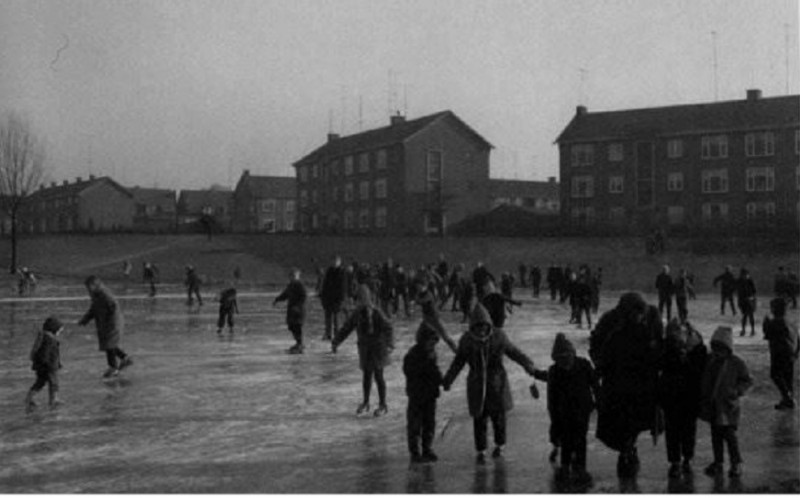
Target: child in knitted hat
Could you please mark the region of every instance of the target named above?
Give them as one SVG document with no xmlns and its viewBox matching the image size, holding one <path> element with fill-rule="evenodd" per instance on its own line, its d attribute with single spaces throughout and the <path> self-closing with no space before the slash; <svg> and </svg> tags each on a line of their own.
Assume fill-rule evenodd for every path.
<svg viewBox="0 0 800 498">
<path fill-rule="evenodd" d="M 433 326 L 423 320 L 418 329 L 416 335 L 416 344 L 410 348 L 404 359 L 403 369 L 406 379 L 406 392 L 408 397 L 407 420 L 407 434 L 409 451 L 413 463 L 438 461 L 438 459 L 431 447 L 435 434 L 436 418 L 436 401 L 440 393 L 440 386 L 442 382 L 442 374 L 437 364 L 437 359 L 435 347 L 439 340 L 439 335 Z M 422 444 L 422 453 L 419 447 L 420 439 Z"/>
<path fill-rule="evenodd" d="M 36 380 L 26 396 L 26 405 L 29 410 L 36 406 L 33 397 L 47 384 L 49 389 L 49 403 L 52 408 L 60 404 L 58 397 L 59 383 L 57 373 L 61 367 L 60 356 L 60 350 L 58 336 L 63 329 L 63 325 L 56 317 L 50 316 L 44 322 L 42 331 L 38 333 L 30 354 L 30 359 L 32 363 L 32 368 L 36 373 Z"/>
<path fill-rule="evenodd" d="M 557 480 L 565 480 L 573 476 L 578 482 L 587 482 L 592 479 L 586 470 L 586 448 L 590 414 L 594 408 L 598 384 L 593 367 L 587 359 L 577 356 L 575 348 L 563 333 L 557 333 L 551 355 L 555 363 L 547 370 L 536 370 L 534 377 L 548 383 L 547 396 L 548 410 L 551 422 L 550 433 L 551 444 L 555 447 L 550 459 L 555 460 L 559 445 L 561 448 L 561 465 L 556 474 Z"/>
<path fill-rule="evenodd" d="M 740 417 L 740 406 L 739 399 L 751 386 L 753 382 L 746 365 L 743 360 L 733 353 L 733 330 L 729 327 L 718 327 L 712 336 L 710 343 L 712 354 L 705 368 L 701 384 L 701 399 L 700 418 L 710 423 L 714 461 L 704 470 L 708 476 L 718 476 L 723 472 L 724 452 L 724 445 L 727 444 L 730 458 L 730 477 L 739 477 L 742 472 L 741 464 L 742 460 L 738 446 L 737 429 Z"/>
</svg>

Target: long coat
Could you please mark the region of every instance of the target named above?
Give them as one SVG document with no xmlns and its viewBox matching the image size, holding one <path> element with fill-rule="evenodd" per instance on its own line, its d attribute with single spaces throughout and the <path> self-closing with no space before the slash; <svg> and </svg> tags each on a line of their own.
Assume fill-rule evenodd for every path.
<svg viewBox="0 0 800 498">
<path fill-rule="evenodd" d="M 89 309 L 80 321 L 80 325 L 85 325 L 94 319 L 96 326 L 99 350 L 104 351 L 117 348 L 122 335 L 124 323 L 122 313 L 116 300 L 106 288 L 101 286 L 96 290 L 91 293 L 91 305 Z"/>
<path fill-rule="evenodd" d="M 299 281 L 291 281 L 281 294 L 275 298 L 274 302 L 287 301 L 286 322 L 287 326 L 303 326 L 306 314 L 305 305 L 307 298 L 307 293 L 303 284 Z"/>
<path fill-rule="evenodd" d="M 440 392 L 439 388 L 442 383 L 442 375 L 438 366 L 435 352 L 429 353 L 419 344 L 415 344 L 410 349 L 404 358 L 403 365 L 403 370 L 406 380 L 406 393 L 411 402 L 425 403 L 434 400 L 439 397 Z"/>
<path fill-rule="evenodd" d="M 325 310 L 337 311 L 344 301 L 348 294 L 347 279 L 344 268 L 332 266 L 326 270 L 321 286 L 319 295 L 322 305 Z"/>
<path fill-rule="evenodd" d="M 507 374 L 503 364 L 503 357 L 506 356 L 523 367 L 532 376 L 534 372 L 533 361 L 515 346 L 510 341 L 503 331 L 495 328 L 488 335 L 482 337 L 470 331 L 461 336 L 455 357 L 444 378 L 443 385 L 449 387 L 467 363 L 470 368 L 467 380 L 467 397 L 470 415 L 474 418 L 486 413 L 512 410 L 513 403 Z"/>
<path fill-rule="evenodd" d="M 658 385 L 658 393 L 659 403 L 667 413 L 687 413 L 697 417 L 699 412 L 701 380 L 708 358 L 708 352 L 699 333 L 691 329 L 685 344 L 681 344 L 669 337 L 665 340 L 665 348 L 662 360 L 662 370 Z"/>
<path fill-rule="evenodd" d="M 537 371 L 534 378 L 547 382 L 547 406 L 551 421 L 550 434 L 551 442 L 558 445 L 569 431 L 580 431 L 584 433 L 588 430 L 590 416 L 595 406 L 595 394 L 599 388 L 595 372 L 591 364 L 586 358 L 576 357 L 572 368 L 568 370 L 560 368 L 556 365 L 552 365 L 547 371 Z"/>
<path fill-rule="evenodd" d="M 729 353 L 724 355 L 713 355 L 707 365 L 703 377 L 701 387 L 701 418 L 709 422 L 713 425 L 730 426 L 738 426 L 740 418 L 740 405 L 739 398 L 749 389 L 753 382 L 745 363 L 737 356 Z"/>
<path fill-rule="evenodd" d="M 336 332 L 332 342 L 333 346 L 338 346 L 355 330 L 357 334 L 357 343 L 361 370 L 373 370 L 386 367 L 390 362 L 390 353 L 394 346 L 392 325 L 379 309 L 372 307 L 362 307 L 355 310 L 348 318 L 340 330 Z"/>
</svg>

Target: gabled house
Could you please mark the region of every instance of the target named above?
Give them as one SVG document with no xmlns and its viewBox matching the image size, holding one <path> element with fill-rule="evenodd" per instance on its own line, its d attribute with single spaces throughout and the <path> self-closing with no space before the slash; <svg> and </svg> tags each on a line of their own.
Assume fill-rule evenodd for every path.
<svg viewBox="0 0 800 498">
<path fill-rule="evenodd" d="M 174 232 L 176 228 L 177 216 L 176 191 L 166 189 L 142 188 L 137 186 L 129 189 L 134 199 L 133 230 L 139 232 L 165 233 Z"/>
<path fill-rule="evenodd" d="M 208 222 L 215 231 L 231 231 L 231 215 L 233 200 L 233 194 L 230 190 L 212 189 L 205 190 L 180 190 L 177 207 L 177 222 L 179 231 L 186 232 L 204 230 L 203 223 Z"/>
<path fill-rule="evenodd" d="M 233 230 L 239 232 L 264 232 L 268 233 L 283 232 L 290 232 L 296 230 L 296 180 L 292 177 L 270 176 L 262 176 L 252 175 L 249 170 L 245 170 L 239 180 L 234 191 Z"/>
</svg>

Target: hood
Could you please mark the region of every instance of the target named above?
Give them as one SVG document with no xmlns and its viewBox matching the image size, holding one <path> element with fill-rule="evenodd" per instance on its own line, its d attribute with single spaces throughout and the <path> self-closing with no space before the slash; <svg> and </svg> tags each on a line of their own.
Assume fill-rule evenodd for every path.
<svg viewBox="0 0 800 498">
<path fill-rule="evenodd" d="M 556 357 L 563 356 L 570 354 L 575 357 L 576 351 L 573 345 L 566 337 L 564 333 L 558 333 L 555 338 L 555 341 L 552 349 L 551 358 L 555 360 Z"/>
<path fill-rule="evenodd" d="M 438 342 L 438 333 L 427 321 L 423 321 L 418 328 L 416 332 L 415 340 L 417 344 L 421 344 L 429 340 L 435 338 Z"/>
<path fill-rule="evenodd" d="M 617 308 L 627 316 L 629 316 L 634 313 L 644 313 L 647 307 L 646 303 L 640 294 L 633 292 L 622 294 L 618 303 Z"/>
<path fill-rule="evenodd" d="M 476 304 L 473 308 L 470 315 L 470 319 L 469 324 L 471 328 L 479 324 L 485 324 L 492 325 L 491 319 L 489 314 L 485 307 L 481 304 Z"/>
<path fill-rule="evenodd" d="M 720 326 L 715 330 L 713 334 L 710 342 L 720 344 L 726 347 L 729 351 L 733 352 L 733 332 L 731 327 L 726 327 Z"/>
</svg>

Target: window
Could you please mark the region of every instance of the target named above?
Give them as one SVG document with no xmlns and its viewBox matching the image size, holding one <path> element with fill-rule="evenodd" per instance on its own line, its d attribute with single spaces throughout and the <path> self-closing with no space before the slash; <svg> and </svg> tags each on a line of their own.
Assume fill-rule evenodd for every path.
<svg viewBox="0 0 800 498">
<path fill-rule="evenodd" d="M 609 193 L 623 193 L 623 188 L 624 176 L 610 176 L 609 179 L 608 189 Z"/>
<path fill-rule="evenodd" d="M 345 176 L 349 176 L 353 174 L 353 156 L 346 156 L 344 159 L 344 174 Z"/>
<path fill-rule="evenodd" d="M 580 224 L 584 224 L 588 222 L 593 222 L 595 219 L 595 211 L 593 207 L 583 207 L 577 206 L 571 208 L 571 217 L 574 223 Z"/>
<path fill-rule="evenodd" d="M 795 141 L 794 139 L 795 145 L 795 153 L 800 156 L 800 129 L 796 129 L 798 130 L 795 130 Z"/>
<path fill-rule="evenodd" d="M 444 215 L 440 212 L 429 212 L 424 214 L 423 221 L 425 233 L 432 234 L 439 234 L 443 233 L 444 225 Z"/>
<path fill-rule="evenodd" d="M 375 181 L 375 199 L 385 199 L 387 196 L 387 184 L 386 179 L 380 179 Z"/>
<path fill-rule="evenodd" d="M 294 213 L 295 209 L 295 201 L 293 200 L 287 200 L 285 204 L 285 211 L 287 214 L 292 213 Z"/>
<path fill-rule="evenodd" d="M 702 204 L 702 219 L 705 221 L 725 221 L 728 217 L 728 204 L 719 202 L 715 203 L 706 203 Z"/>
<path fill-rule="evenodd" d="M 369 199 L 370 187 L 370 182 L 366 181 L 362 181 L 359 185 L 359 199 L 362 200 L 367 200 Z"/>
<path fill-rule="evenodd" d="M 608 218 L 609 222 L 615 225 L 619 225 L 625 223 L 625 208 L 620 206 L 609 207 Z"/>
<path fill-rule="evenodd" d="M 360 153 L 358 157 L 359 169 L 359 173 L 369 173 L 369 153 Z"/>
<path fill-rule="evenodd" d="M 578 166 L 583 166 L 592 165 L 594 161 L 594 145 L 590 144 L 578 144 L 571 147 L 571 163 L 573 167 Z"/>
<path fill-rule="evenodd" d="M 308 205 L 308 192 L 305 190 L 301 190 L 300 193 L 300 206 L 303 207 L 307 207 Z"/>
<path fill-rule="evenodd" d="M 375 214 L 375 228 L 386 228 L 387 224 L 387 207 L 377 207 Z"/>
<path fill-rule="evenodd" d="M 574 176 L 571 181 L 571 194 L 572 198 L 592 198 L 594 193 L 593 182 L 593 176 Z"/>
<path fill-rule="evenodd" d="M 667 174 L 667 190 L 673 192 L 679 191 L 683 191 L 684 185 L 684 176 L 682 172 L 675 172 Z"/>
<path fill-rule="evenodd" d="M 317 179 L 319 176 L 319 165 L 315 163 L 315 164 L 312 165 L 312 173 L 311 175 L 313 179 Z"/>
<path fill-rule="evenodd" d="M 369 209 L 362 209 L 359 213 L 359 219 L 358 221 L 360 229 L 365 229 L 369 228 L 370 217 L 370 213 Z"/>
<path fill-rule="evenodd" d="M 775 151 L 774 132 L 759 132 L 757 133 L 749 133 L 745 135 L 745 147 L 746 157 L 773 156 Z"/>
<path fill-rule="evenodd" d="M 667 142 L 667 152 L 668 158 L 673 159 L 682 157 L 684 153 L 684 143 L 682 139 L 672 139 Z"/>
<path fill-rule="evenodd" d="M 428 182 L 440 182 L 442 178 L 442 151 L 428 151 L 427 158 L 427 178 Z"/>
<path fill-rule="evenodd" d="M 707 170 L 702 172 L 702 193 L 723 193 L 728 192 L 728 173 L 727 169 L 717 169 L 715 170 Z"/>
<path fill-rule="evenodd" d="M 776 209 L 775 203 L 771 201 L 766 201 L 764 202 L 748 202 L 746 205 L 746 216 L 748 220 L 753 220 L 773 218 L 775 217 Z"/>
<path fill-rule="evenodd" d="M 387 153 L 386 149 L 379 149 L 376 154 L 376 170 L 385 170 L 387 167 Z"/>
<path fill-rule="evenodd" d="M 623 143 L 611 143 L 608 148 L 608 160 L 611 162 L 619 162 L 623 160 Z"/>
<path fill-rule="evenodd" d="M 261 227 L 263 231 L 270 233 L 274 233 L 275 231 L 275 220 L 272 218 L 268 218 L 263 220 L 262 221 Z"/>
<path fill-rule="evenodd" d="M 304 183 L 308 181 L 308 171 L 306 166 L 299 166 L 297 170 L 298 170 L 299 181 L 300 183 Z"/>
<path fill-rule="evenodd" d="M 319 199 L 318 192 L 315 188 L 311 193 L 311 201 L 312 205 L 316 205 L 319 203 Z"/>
<path fill-rule="evenodd" d="M 769 192 L 774 191 L 775 176 L 773 167 L 760 167 L 756 168 L 746 168 L 746 181 L 745 190 L 748 192 Z"/>
<path fill-rule="evenodd" d="M 344 213 L 344 228 L 347 230 L 352 230 L 354 227 L 354 214 L 352 210 L 346 210 Z"/>
<path fill-rule="evenodd" d="M 286 231 L 293 231 L 294 229 L 294 220 L 292 219 L 286 219 L 284 223 L 284 227 Z"/>
<path fill-rule="evenodd" d="M 340 164 L 339 160 L 334 160 L 329 164 L 329 168 L 331 176 L 336 177 L 339 175 L 339 164 Z"/>
<path fill-rule="evenodd" d="M 725 135 L 717 135 L 715 136 L 704 136 L 701 140 L 701 157 L 705 159 L 728 158 L 728 137 Z"/>
<path fill-rule="evenodd" d="M 348 183 L 345 185 L 344 196 L 344 200 L 347 204 L 348 203 L 352 202 L 354 197 L 354 187 L 352 183 Z"/>
<path fill-rule="evenodd" d="M 680 225 L 684 224 L 685 216 L 685 210 L 683 206 L 667 206 L 667 219 L 669 225 Z"/>
<path fill-rule="evenodd" d="M 274 213 L 275 211 L 276 201 L 272 199 L 267 199 L 269 200 L 265 200 L 261 201 L 261 211 L 264 213 Z"/>
<path fill-rule="evenodd" d="M 319 228 L 319 218 L 317 213 L 316 212 L 312 214 L 311 221 L 311 228 L 315 230 Z"/>
</svg>

